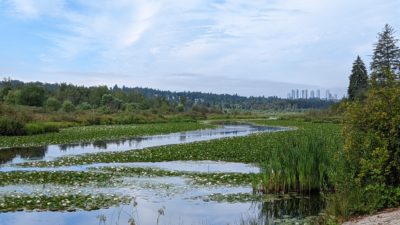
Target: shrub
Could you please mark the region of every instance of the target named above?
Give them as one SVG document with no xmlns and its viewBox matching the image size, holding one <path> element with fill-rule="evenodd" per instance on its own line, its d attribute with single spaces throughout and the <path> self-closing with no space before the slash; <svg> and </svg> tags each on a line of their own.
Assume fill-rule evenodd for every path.
<svg viewBox="0 0 400 225">
<path fill-rule="evenodd" d="M 47 109 L 54 111 L 56 111 L 60 109 L 62 105 L 61 104 L 56 98 L 52 97 L 51 97 L 47 99 L 44 105 Z"/>
<path fill-rule="evenodd" d="M 78 109 L 81 110 L 87 110 L 92 109 L 92 107 L 89 103 L 85 102 L 81 103 L 79 106 L 78 104 Z"/>
<path fill-rule="evenodd" d="M 19 102 L 20 104 L 32 106 L 42 106 L 46 98 L 46 91 L 44 87 L 36 85 L 26 85 L 21 91 Z"/>
<path fill-rule="evenodd" d="M 64 102 L 62 106 L 62 111 L 67 112 L 71 112 L 75 111 L 75 107 L 71 101 L 67 100 L 65 101 Z"/>
<path fill-rule="evenodd" d="M 54 132 L 58 132 L 59 130 L 59 129 L 55 124 L 49 123 L 39 123 L 35 122 L 33 123 L 29 123 L 25 125 L 25 129 L 27 134 L 30 135 L 40 134 Z"/>
<path fill-rule="evenodd" d="M 26 134 L 23 123 L 17 120 L 3 117 L 4 118 L 0 118 L 0 135 L 11 136 L 18 135 L 22 135 Z"/>
</svg>

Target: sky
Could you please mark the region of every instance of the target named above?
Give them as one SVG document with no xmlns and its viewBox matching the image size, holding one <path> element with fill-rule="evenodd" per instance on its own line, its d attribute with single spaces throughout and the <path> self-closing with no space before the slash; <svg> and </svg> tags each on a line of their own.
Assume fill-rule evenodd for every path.
<svg viewBox="0 0 400 225">
<path fill-rule="evenodd" d="M 352 64 L 358 54 L 368 66 L 377 36 L 387 22 L 399 32 L 395 34 L 400 38 L 400 0 L 201 0 L 16 0 L 0 0 L 0 77 L 8 77 L 25 81 L 64 82 L 87 86 L 94 85 L 118 85 L 148 87 L 165 90 L 180 91 L 197 91 L 234 94 L 249 96 L 274 96 L 285 97 L 292 88 L 329 89 L 340 96 L 345 95 Z"/>
</svg>

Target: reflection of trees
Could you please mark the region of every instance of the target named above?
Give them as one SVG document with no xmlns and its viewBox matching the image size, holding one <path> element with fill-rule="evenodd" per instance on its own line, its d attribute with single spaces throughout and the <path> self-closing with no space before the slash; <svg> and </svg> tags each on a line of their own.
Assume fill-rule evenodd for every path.
<svg viewBox="0 0 400 225">
<path fill-rule="evenodd" d="M 185 142 L 187 137 L 186 135 L 180 135 L 179 138 L 180 142 Z"/>
<path fill-rule="evenodd" d="M 93 143 L 93 147 L 101 149 L 107 149 L 107 142 L 105 141 L 97 140 L 99 141 L 94 141 Z"/>
<path fill-rule="evenodd" d="M 294 197 L 286 199 L 281 199 L 275 200 L 268 202 L 264 202 L 259 205 L 260 210 L 259 219 L 261 223 L 259 224 L 271 225 L 275 224 L 274 220 L 278 219 L 291 218 L 304 218 L 309 216 L 316 215 L 324 208 L 324 203 L 321 197 L 316 195 L 317 196 L 305 197 Z"/>
<path fill-rule="evenodd" d="M 3 164 L 13 160 L 15 158 L 19 156 L 20 157 L 24 159 L 43 159 L 47 151 L 47 146 L 44 146 L 40 147 L 35 147 L 17 148 L 13 148 L 1 149 L 0 152 L 0 164 Z"/>
<path fill-rule="evenodd" d="M 58 145 L 60 150 L 62 151 L 66 151 L 70 149 L 79 148 L 77 147 L 82 148 L 84 148 L 90 146 L 92 146 L 93 143 L 91 142 L 82 142 L 84 143 L 70 144 L 64 144 Z"/>
</svg>

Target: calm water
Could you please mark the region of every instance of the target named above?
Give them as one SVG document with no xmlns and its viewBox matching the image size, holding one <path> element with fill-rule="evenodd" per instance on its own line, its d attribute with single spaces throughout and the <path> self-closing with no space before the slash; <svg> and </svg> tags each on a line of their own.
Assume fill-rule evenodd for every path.
<svg viewBox="0 0 400 225">
<path fill-rule="evenodd" d="M 208 224 L 212 225 L 223 224 L 238 224 L 242 220 L 255 220 L 263 224 L 275 224 L 282 220 L 294 221 L 298 218 L 302 218 L 318 214 L 323 203 L 317 195 L 311 198 L 296 196 L 289 198 L 284 198 L 263 202 L 238 202 L 234 203 L 210 201 L 208 196 L 214 194 L 251 193 L 251 187 L 201 186 L 194 186 L 188 185 L 188 180 L 180 177 L 165 177 L 155 178 L 127 178 L 120 187 L 96 189 L 95 193 L 118 193 L 135 196 L 137 203 L 136 208 L 132 204 L 93 211 L 59 212 L 22 212 L 0 213 L 0 220 L 4 225 L 19 224 L 48 225 L 53 224 L 73 225 L 77 224 L 100 225 L 98 217 L 102 215 L 107 219 L 105 224 L 128 224 L 129 219 L 134 219 L 136 223 L 145 225 L 156 224 L 159 209 L 164 209 L 164 215 L 160 216 L 160 224 Z M 27 193 L 40 193 L 51 194 L 68 188 L 61 186 L 50 186 L 44 187 L 40 185 L 30 186 L 21 186 L 16 190 L 11 190 L 16 187 L 2 187 L 0 191 L 10 193 L 22 192 Z M 89 193 L 94 191 L 84 187 L 79 189 L 71 188 L 70 192 L 79 191 Z"/>
<path fill-rule="evenodd" d="M 197 225 L 240 224 L 241 220 L 249 221 L 255 220 L 262 224 L 276 224 L 283 220 L 293 222 L 300 218 L 315 215 L 319 213 L 323 204 L 318 196 L 309 198 L 296 196 L 289 198 L 280 198 L 274 195 L 274 200 L 270 199 L 262 202 L 237 202 L 233 203 L 210 201 L 210 195 L 217 194 L 227 194 L 252 193 L 252 188 L 248 186 L 214 186 L 192 185 L 190 178 L 178 177 L 125 177 L 122 183 L 109 187 L 80 187 L 49 185 L 12 185 L 0 187 L 0 196 L 5 195 L 22 193 L 43 194 L 51 195 L 66 191 L 70 193 L 102 193 L 121 194 L 135 197 L 138 204 L 134 206 L 131 204 L 92 211 L 60 212 L 18 212 L 0 213 L 0 225 L 24 224 L 37 225 L 70 225 L 83 224 L 87 225 L 110 224 L 127 224 L 135 220 L 135 224 L 148 225 L 157 224 L 157 217 L 160 224 L 192 224 Z M 227 125 L 212 129 L 203 130 L 112 141 L 87 143 L 72 145 L 52 145 L 34 148 L 12 148 L 0 150 L 0 162 L 4 165 L 0 166 L 0 173 L 15 170 L 63 170 L 80 171 L 95 167 L 115 166 L 148 167 L 177 171 L 208 173 L 259 173 L 259 168 L 254 165 L 240 163 L 205 161 L 181 161 L 149 163 L 145 162 L 133 163 L 102 163 L 80 166 L 49 168 L 24 168 L 12 166 L 16 163 L 37 160 L 53 160 L 60 156 L 109 151 L 123 151 L 170 144 L 175 144 L 246 135 L 259 132 L 271 132 L 287 130 L 287 128 L 266 127 L 246 125 Z M 160 208 L 164 211 L 164 215 L 159 215 Z"/>
<path fill-rule="evenodd" d="M 158 210 L 153 209 L 164 209 L 164 215 L 160 216 L 159 224 L 177 224 L 200 225 L 207 224 L 212 225 L 239 224 L 242 219 L 247 221 L 252 220 L 258 221 L 262 224 L 276 224 L 283 219 L 290 221 L 294 224 L 294 220 L 288 219 L 300 215 L 304 216 L 313 215 L 319 212 L 320 203 L 314 199 L 295 199 L 271 202 L 259 203 L 236 203 L 192 202 L 174 199 L 167 201 L 160 201 L 155 203 L 147 201 L 139 201 L 137 207 L 127 206 L 123 206 L 116 208 L 104 209 L 88 212 L 84 211 L 70 212 L 17 212 L 4 214 L 0 214 L 0 218 L 3 225 L 27 224 L 32 225 L 52 225 L 56 224 L 63 225 L 75 225 L 79 224 L 92 225 L 104 224 L 99 221 L 99 216 L 104 215 L 106 219 L 105 224 L 113 224 L 128 225 L 131 218 L 135 220 L 136 224 L 157 224 Z"/>
</svg>

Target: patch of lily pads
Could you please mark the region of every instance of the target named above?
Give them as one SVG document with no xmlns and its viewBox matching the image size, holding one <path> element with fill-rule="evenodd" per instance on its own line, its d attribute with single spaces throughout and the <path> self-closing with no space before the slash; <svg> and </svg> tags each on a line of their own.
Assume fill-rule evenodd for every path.
<svg viewBox="0 0 400 225">
<path fill-rule="evenodd" d="M 93 185 L 102 186 L 117 182 L 117 181 L 112 173 L 102 173 L 90 171 L 14 171 L 10 172 L 0 172 L 0 186 L 20 184 L 52 184 L 67 185 L 76 186 Z M 112 180 L 114 182 L 109 182 Z"/>
<path fill-rule="evenodd" d="M 193 199 L 200 199 L 207 202 L 207 201 L 226 202 L 233 203 L 256 202 L 271 202 L 278 201 L 291 200 L 296 198 L 301 199 L 309 199 L 309 197 L 307 196 L 302 196 L 295 193 L 287 194 L 271 194 L 249 193 L 234 193 L 226 194 L 218 193 L 214 193 L 214 194 L 203 196 L 194 197 Z"/>
<path fill-rule="evenodd" d="M 117 166 L 119 167 L 95 167 L 91 168 L 87 171 L 23 171 L 1 172 L 0 175 L 0 186 L 24 184 L 51 184 L 77 186 L 88 186 L 90 185 L 99 187 L 110 186 L 110 185 L 114 186 L 120 184 L 123 177 L 179 177 L 188 178 L 189 182 L 194 185 L 251 185 L 253 181 L 257 179 L 258 174 L 228 173 L 208 173 L 194 172 L 172 171 L 164 170 L 155 168 L 131 167 Z"/>
<path fill-rule="evenodd" d="M 258 177 L 258 174 L 252 173 L 248 174 L 238 173 L 207 173 L 191 172 L 175 171 L 171 171 L 154 168 L 132 167 L 125 167 L 122 166 L 118 167 L 108 167 L 92 168 L 105 172 L 110 172 L 117 176 L 127 176 L 150 177 L 163 177 L 167 176 L 171 177 L 175 177 L 179 176 L 192 179 L 192 184 L 203 185 L 251 185 L 254 180 Z"/>
<path fill-rule="evenodd" d="M 66 193 L 57 195 L 33 194 L 28 194 L 17 193 L 9 195 L 0 196 L 0 212 L 25 211 L 30 211 L 34 210 L 39 211 L 66 211 L 87 210 L 87 211 L 100 209 L 101 208 L 106 208 L 123 204 L 128 204 L 132 201 L 132 197 L 109 194 L 98 194 L 94 195 L 90 194 L 72 194 Z"/>
</svg>

